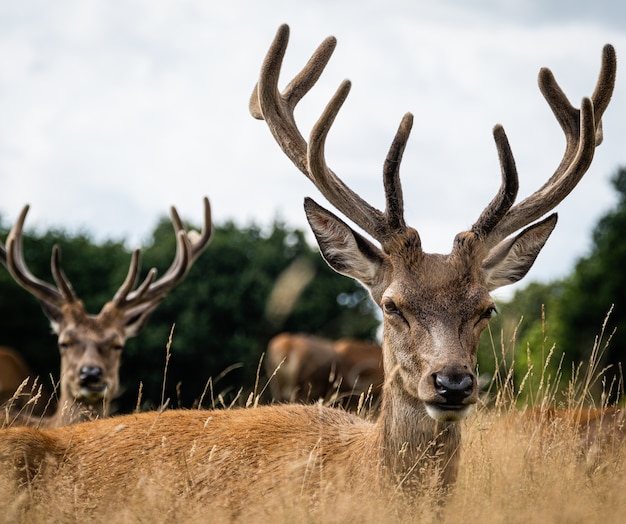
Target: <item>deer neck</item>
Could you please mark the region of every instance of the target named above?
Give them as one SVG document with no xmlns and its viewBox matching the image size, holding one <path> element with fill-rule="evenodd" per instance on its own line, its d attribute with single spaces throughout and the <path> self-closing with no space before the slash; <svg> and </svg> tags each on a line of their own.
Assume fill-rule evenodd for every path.
<svg viewBox="0 0 626 524">
<path fill-rule="evenodd" d="M 399 486 L 408 491 L 428 485 L 433 485 L 432 478 L 436 479 L 436 487 L 445 489 L 456 481 L 461 436 L 459 423 L 434 421 L 427 413 L 424 403 L 407 394 L 401 387 L 398 380 L 393 379 L 384 387 L 381 414 L 378 422 L 381 440 L 382 464 L 393 485 Z"/>
<path fill-rule="evenodd" d="M 61 394 L 58 403 L 57 411 L 48 420 L 46 426 L 51 427 L 64 426 L 82 422 L 94 420 L 107 417 L 109 414 L 109 406 L 106 400 L 91 404 L 79 399 L 74 398 L 67 394 Z"/>
</svg>

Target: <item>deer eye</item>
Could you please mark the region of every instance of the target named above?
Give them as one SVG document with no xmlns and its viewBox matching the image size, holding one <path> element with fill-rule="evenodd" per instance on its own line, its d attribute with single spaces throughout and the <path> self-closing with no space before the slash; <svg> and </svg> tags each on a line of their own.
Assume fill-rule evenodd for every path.
<svg viewBox="0 0 626 524">
<path fill-rule="evenodd" d="M 402 316 L 401 312 L 394 302 L 393 301 L 393 300 L 388 299 L 384 299 L 381 305 L 382 309 L 385 314 Z"/>
<path fill-rule="evenodd" d="M 484 319 L 488 320 L 492 318 L 497 315 L 497 310 L 496 306 L 492 304 L 486 309 L 480 317 L 480 320 L 484 320 Z"/>
</svg>

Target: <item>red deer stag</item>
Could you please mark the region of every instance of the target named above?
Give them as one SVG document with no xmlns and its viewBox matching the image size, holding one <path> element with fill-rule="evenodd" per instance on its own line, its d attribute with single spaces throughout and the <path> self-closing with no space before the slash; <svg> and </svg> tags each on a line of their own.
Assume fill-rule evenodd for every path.
<svg viewBox="0 0 626 524">
<path fill-rule="evenodd" d="M 341 339 L 334 341 L 311 335 L 282 333 L 272 338 L 268 344 L 265 361 L 266 374 L 270 377 L 269 386 L 274 400 L 280 402 L 308 402 L 322 399 L 343 404 L 364 395 L 377 398 L 384 381 L 381 347 L 369 341 L 349 339 Z"/>
<path fill-rule="evenodd" d="M 323 142 L 351 84 L 343 83 L 313 128 L 308 144 L 296 127 L 293 108 L 317 81 L 336 46 L 334 37 L 324 41 L 301 72 L 281 93 L 277 86 L 288 39 L 288 26 L 281 26 L 265 59 L 251 102 L 252 115 L 265 120 L 284 152 L 333 205 L 381 243 L 380 248 L 308 198 L 304 208 L 325 259 L 335 270 L 361 281 L 383 312 L 384 333 L 382 342 L 385 377 L 380 415 L 374 423 L 330 406 L 289 404 L 243 409 L 132 414 L 53 430 L 14 428 L 0 432 L 0 471 L 17 472 L 22 482 L 35 478 L 45 479 L 60 470 L 72 481 L 72 497 L 88 494 L 91 505 L 120 503 L 133 491 L 142 490 L 149 478 L 180 479 L 179 489 L 208 501 L 212 512 L 221 509 L 239 517 L 252 507 L 255 515 L 267 507 L 266 495 L 279 489 L 292 487 L 312 512 L 343 491 L 365 503 L 377 489 L 391 488 L 393 505 L 403 492 L 412 501 L 424 483 L 449 486 L 457 477 L 461 424 L 477 400 L 477 381 L 474 372 L 479 336 L 496 310 L 489 291 L 523 278 L 556 224 L 556 214 L 535 222 L 555 207 L 576 185 L 590 165 L 599 139 L 600 120 L 612 96 L 616 66 L 614 48 L 605 45 L 599 81 L 591 98 L 583 98 L 580 111 L 571 105 L 547 68 L 540 71 L 539 86 L 567 137 L 563 160 L 544 187 L 514 206 L 518 183 L 513 157 L 501 125 L 493 132 L 502 168 L 502 186 L 469 231 L 457 234 L 450 255 L 424 253 L 417 231 L 405 225 L 398 168 L 413 123 L 410 113 L 403 118 L 384 165 L 385 212 L 378 211 L 342 183 L 325 163 Z"/>
<path fill-rule="evenodd" d="M 159 279 L 155 279 L 157 270 L 152 268 L 141 285 L 135 288 L 139 277 L 140 250 L 134 250 L 126 278 L 112 300 L 105 304 L 98 315 L 88 314 L 61 267 L 59 247 L 55 246 L 52 253 L 51 266 L 56 287 L 37 278 L 30 271 L 25 262 L 22 245 L 22 234 L 28 206 L 24 208 L 7 239 L 6 248 L 0 244 L 5 264 L 16 282 L 38 299 L 58 338 L 61 362 L 58 408 L 54 414 L 42 418 L 11 410 L 6 413 L 5 425 L 24 425 L 55 427 L 108 416 L 110 403 L 119 390 L 119 372 L 122 350 L 127 339 L 138 334 L 150 315 L 166 296 L 185 276 L 195 261 L 208 245 L 212 232 L 209 201 L 204 198 L 204 224 L 201 234 L 194 231 L 187 232 L 175 208 L 171 208 L 172 221 L 177 238 L 176 254 L 171 265 Z"/>
</svg>

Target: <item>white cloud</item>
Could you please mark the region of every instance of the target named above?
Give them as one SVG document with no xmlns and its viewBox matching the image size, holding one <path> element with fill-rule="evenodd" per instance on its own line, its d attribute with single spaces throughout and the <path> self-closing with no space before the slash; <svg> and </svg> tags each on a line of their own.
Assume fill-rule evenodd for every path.
<svg viewBox="0 0 626 524">
<path fill-rule="evenodd" d="M 626 46 L 626 32 L 607 16 L 592 16 L 573 2 L 562 18 L 540 2 L 445 2 L 296 2 L 237 0 L 226 3 L 187 1 L 81 2 L 67 0 L 55 2 L 6 3 L 0 7 L 0 214 L 12 222 L 25 202 L 31 203 L 30 224 L 90 230 L 99 237 L 127 238 L 134 246 L 143 240 L 173 203 L 185 217 L 200 222 L 202 195 L 210 196 L 216 221 L 269 223 L 278 216 L 295 226 L 307 228 L 301 204 L 305 194 L 321 199 L 310 183 L 283 157 L 264 125 L 248 116 L 247 101 L 266 50 L 279 24 L 287 21 L 293 27 L 281 86 L 299 69 L 325 35 L 336 34 L 340 43 L 325 73 L 296 114 L 305 135 L 339 82 L 349 76 L 354 88 L 328 139 L 328 163 L 358 192 L 375 205 L 382 206 L 381 171 L 385 153 L 402 115 L 409 110 L 417 117 L 402 169 L 408 221 L 419 228 L 428 251 L 448 251 L 455 233 L 471 224 L 499 186 L 499 168 L 490 130 L 497 121 L 504 124 L 517 159 L 522 196 L 539 187 L 559 162 L 563 144 L 562 134 L 535 86 L 538 68 L 548 64 L 575 103 L 594 88 L 603 43 L 613 42 L 620 57 Z M 618 165 L 623 164 L 624 99 L 619 86 L 605 118 L 605 140 L 589 173 L 561 208 L 559 225 L 529 278 L 552 278 L 564 275 L 585 251 L 593 223 L 615 201 L 607 181 Z"/>
</svg>

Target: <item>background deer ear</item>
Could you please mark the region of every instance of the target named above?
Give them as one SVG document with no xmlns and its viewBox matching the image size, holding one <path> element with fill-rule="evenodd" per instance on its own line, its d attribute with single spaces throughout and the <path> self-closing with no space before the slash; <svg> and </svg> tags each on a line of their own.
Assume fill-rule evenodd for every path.
<svg viewBox="0 0 626 524">
<path fill-rule="evenodd" d="M 353 230 L 339 218 L 310 199 L 306 197 L 304 205 L 308 221 L 316 238 L 322 254 L 327 263 L 337 272 L 356 279 L 370 290 L 376 285 L 380 277 L 380 269 L 385 260 L 385 255 L 381 250 L 361 235 Z"/>
<path fill-rule="evenodd" d="M 544 220 L 530 226 L 514 237 L 502 241 L 493 248 L 483 262 L 482 269 L 487 287 L 491 291 L 505 285 L 514 283 L 522 279 L 527 273 L 552 232 L 557 222 L 557 215 L 553 214 Z"/>
<path fill-rule="evenodd" d="M 50 302 L 47 302 L 43 300 L 39 300 L 39 303 L 46 317 L 50 320 L 51 326 L 54 332 L 58 335 L 60 331 L 60 325 L 64 318 L 63 314 L 60 308 L 56 305 Z"/>
<path fill-rule="evenodd" d="M 148 303 L 144 303 L 123 313 L 122 328 L 126 337 L 130 338 L 136 336 L 143 328 L 151 314 L 158 306 L 165 297 L 165 294 L 162 299 L 155 302 Z"/>
</svg>

